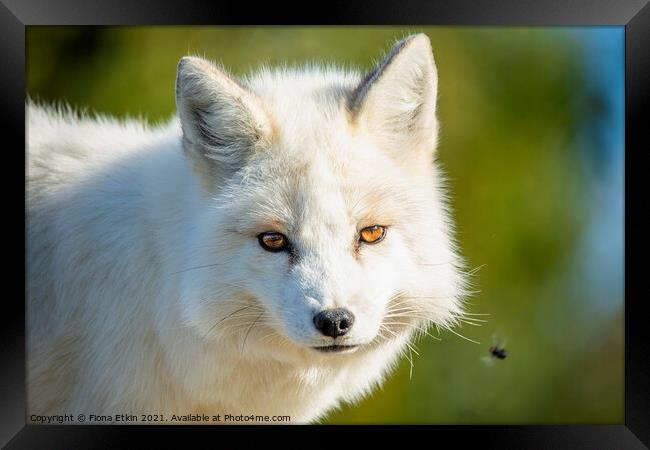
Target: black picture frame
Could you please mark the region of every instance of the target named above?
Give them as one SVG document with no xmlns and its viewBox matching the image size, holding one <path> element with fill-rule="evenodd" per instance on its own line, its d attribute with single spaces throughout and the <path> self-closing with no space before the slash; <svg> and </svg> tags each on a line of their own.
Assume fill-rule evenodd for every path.
<svg viewBox="0 0 650 450">
<path fill-rule="evenodd" d="M 646 133 L 650 88 L 650 0 L 482 0 L 373 2 L 369 1 L 332 1 L 321 4 L 302 4 L 301 8 L 269 2 L 264 4 L 187 0 L 108 1 L 104 0 L 0 0 L 1 91 L 0 118 L 4 140 L 2 157 L 10 160 L 1 179 L 5 215 L 6 247 L 10 251 L 1 274 L 4 285 L 12 288 L 3 300 L 1 332 L 0 407 L 0 443 L 10 449 L 27 448 L 132 448 L 136 439 L 146 439 L 147 447 L 179 437 L 186 445 L 199 437 L 215 444 L 222 441 L 226 429 L 237 433 L 242 446 L 253 438 L 251 431 L 261 432 L 282 445 L 284 440 L 279 433 L 325 433 L 339 443 L 345 442 L 349 433 L 358 432 L 369 435 L 389 431 L 403 438 L 405 443 L 452 442 L 455 447 L 473 444 L 486 448 L 546 448 L 633 449 L 650 447 L 650 356 L 644 292 L 641 282 L 645 268 L 641 252 L 647 245 L 644 209 L 642 164 L 637 160 L 650 149 Z M 25 426 L 25 304 L 24 263 L 24 248 L 17 237 L 24 234 L 25 203 L 24 156 L 18 149 L 24 145 L 25 97 L 25 27 L 29 25 L 93 25 L 286 24 L 290 22 L 307 25 L 348 24 L 353 25 L 406 25 L 578 26 L 601 25 L 625 25 L 625 190 L 627 198 L 638 198 L 640 207 L 628 199 L 625 210 L 625 418 L 622 424 L 494 426 L 403 426 L 389 427 L 367 426 L 289 427 L 128 426 Z"/>
</svg>

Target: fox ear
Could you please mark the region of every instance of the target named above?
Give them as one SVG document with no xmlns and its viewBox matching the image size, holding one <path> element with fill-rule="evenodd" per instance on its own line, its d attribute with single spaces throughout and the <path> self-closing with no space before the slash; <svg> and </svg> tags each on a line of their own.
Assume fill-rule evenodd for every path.
<svg viewBox="0 0 650 450">
<path fill-rule="evenodd" d="M 176 82 L 176 102 L 183 132 L 185 147 L 213 161 L 222 169 L 233 171 L 242 166 L 248 155 L 258 147 L 264 146 L 270 135 L 271 122 L 262 107 L 258 97 L 239 84 L 235 80 L 206 60 L 196 57 L 184 57 L 179 61 Z"/>
<path fill-rule="evenodd" d="M 374 70 L 368 73 L 349 98 L 348 107 L 351 112 L 352 120 L 361 127 L 390 154 L 399 160 L 431 160 L 437 143 L 438 125 L 436 116 L 437 74 L 429 39 L 424 33 L 410 36 L 396 44 Z"/>
</svg>

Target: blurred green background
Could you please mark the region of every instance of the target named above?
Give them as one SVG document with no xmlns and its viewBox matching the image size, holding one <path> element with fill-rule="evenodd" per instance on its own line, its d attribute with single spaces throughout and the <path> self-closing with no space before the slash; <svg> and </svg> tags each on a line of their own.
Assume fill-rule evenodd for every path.
<svg viewBox="0 0 650 450">
<path fill-rule="evenodd" d="M 429 338 L 418 341 L 412 374 L 406 358 L 385 385 L 356 406 L 345 406 L 327 417 L 326 423 L 623 423 L 624 379 L 623 350 L 623 161 L 624 27 L 555 28 L 373 27 L 27 27 L 27 81 L 29 97 L 47 101 L 65 101 L 74 106 L 120 116 L 142 116 L 152 121 L 167 120 L 174 112 L 174 83 L 177 60 L 186 53 L 196 54 L 220 61 L 238 75 L 261 65 L 326 61 L 367 70 L 396 39 L 412 32 L 424 32 L 431 38 L 439 74 L 440 162 L 448 174 L 460 247 L 472 268 L 481 266 L 472 279 L 480 292 L 471 299 L 471 313 L 490 313 L 482 327 L 465 326 L 457 331 L 481 344 L 474 344 L 445 331 L 440 342 Z M 483 361 L 495 335 L 504 340 L 510 356 L 487 366 Z"/>
</svg>

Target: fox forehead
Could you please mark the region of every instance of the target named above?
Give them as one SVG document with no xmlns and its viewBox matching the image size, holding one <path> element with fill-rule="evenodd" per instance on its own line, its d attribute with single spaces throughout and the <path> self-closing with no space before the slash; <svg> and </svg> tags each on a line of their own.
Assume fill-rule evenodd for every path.
<svg viewBox="0 0 650 450">
<path fill-rule="evenodd" d="M 422 203 L 418 195 L 418 183 L 405 174 L 399 165 L 368 136 L 351 121 L 347 101 L 362 77 L 360 73 L 329 67 L 313 67 L 262 69 L 248 76 L 242 81 L 261 101 L 262 106 L 273 123 L 273 137 L 269 148 L 259 149 L 229 183 L 220 201 L 232 212 L 230 219 L 235 231 L 253 236 L 267 230 L 306 236 L 340 234 L 340 239 L 347 239 L 349 232 L 373 225 L 389 225 L 414 217 Z"/>
<path fill-rule="evenodd" d="M 347 164 L 341 164 L 333 155 L 322 152 L 306 150 L 298 160 L 280 152 L 270 154 L 245 169 L 229 183 L 229 187 L 219 200 L 231 213 L 230 218 L 236 231 L 244 234 L 255 235 L 265 231 L 277 231 L 288 234 L 308 236 L 315 232 L 330 234 L 342 233 L 342 238 L 353 232 L 370 225 L 390 225 L 413 216 L 413 212 L 408 209 L 419 201 L 408 189 L 405 179 L 394 170 L 390 161 L 379 156 L 372 162 L 350 155 L 346 158 Z"/>
</svg>

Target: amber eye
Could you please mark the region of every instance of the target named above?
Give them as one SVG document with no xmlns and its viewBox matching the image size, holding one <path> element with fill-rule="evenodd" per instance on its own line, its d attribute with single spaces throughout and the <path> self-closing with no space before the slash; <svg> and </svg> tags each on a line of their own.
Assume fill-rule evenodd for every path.
<svg viewBox="0 0 650 450">
<path fill-rule="evenodd" d="M 283 250 L 287 247 L 288 239 L 283 234 L 276 232 L 265 232 L 258 235 L 258 239 L 261 246 L 266 250 L 272 252 L 278 252 Z"/>
<path fill-rule="evenodd" d="M 369 227 L 363 228 L 360 232 L 360 240 L 367 243 L 377 243 L 381 241 L 385 237 L 386 231 L 386 227 L 378 225 L 374 225 Z"/>
</svg>

